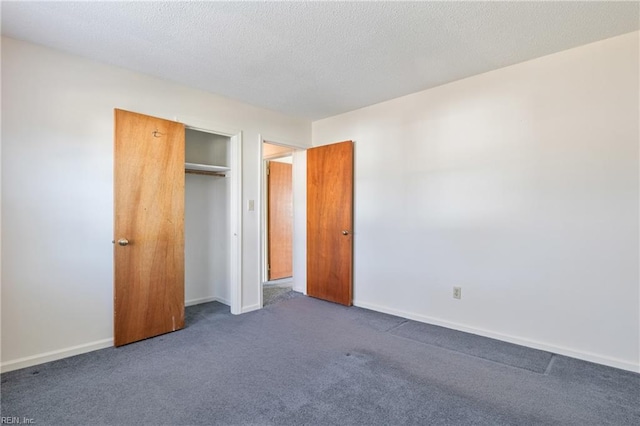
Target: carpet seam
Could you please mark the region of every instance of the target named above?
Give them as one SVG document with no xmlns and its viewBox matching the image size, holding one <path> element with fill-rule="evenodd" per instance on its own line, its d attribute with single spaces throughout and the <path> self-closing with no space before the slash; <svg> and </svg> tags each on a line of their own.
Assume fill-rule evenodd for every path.
<svg viewBox="0 0 640 426">
<path fill-rule="evenodd" d="M 478 356 L 466 353 L 461 351 L 423 342 L 410 338 L 391 333 L 389 335 L 399 338 L 411 341 L 419 344 L 452 352 L 468 357 L 476 359 L 480 359 L 494 364 L 501 365 L 507 367 L 530 372 L 536 374 L 540 375 L 544 375 L 544 372 L 537 371 L 526 368 L 515 366 L 501 362 Z M 551 354 L 553 359 L 553 354 Z"/>
<path fill-rule="evenodd" d="M 409 322 L 410 321 L 406 319 L 404 320 L 398 324 L 392 326 L 388 329 L 383 332 L 389 333 L 394 330 L 405 324 Z"/>
<path fill-rule="evenodd" d="M 551 352 L 551 356 L 547 366 L 545 370 L 544 375 L 549 375 L 552 367 L 554 363 L 556 358 L 556 354 L 552 353 Z"/>
</svg>

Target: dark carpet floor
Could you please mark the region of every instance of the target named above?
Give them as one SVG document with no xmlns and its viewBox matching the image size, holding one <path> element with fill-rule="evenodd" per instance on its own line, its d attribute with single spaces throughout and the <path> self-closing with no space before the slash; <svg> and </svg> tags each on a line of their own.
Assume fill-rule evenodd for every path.
<svg viewBox="0 0 640 426">
<path fill-rule="evenodd" d="M 39 425 L 425 425 L 640 425 L 640 375 L 411 321 L 358 308 L 348 308 L 294 294 L 255 313 L 231 316 L 228 307 L 215 302 L 187 308 L 187 327 L 183 330 L 119 348 L 110 348 L 30 368 L 2 374 L 1 415 L 32 419 Z"/>
</svg>

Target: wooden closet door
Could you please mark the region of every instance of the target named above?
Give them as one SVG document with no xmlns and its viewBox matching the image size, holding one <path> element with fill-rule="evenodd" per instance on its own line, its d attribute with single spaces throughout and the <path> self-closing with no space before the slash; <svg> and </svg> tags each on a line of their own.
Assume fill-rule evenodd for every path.
<svg viewBox="0 0 640 426">
<path fill-rule="evenodd" d="M 114 189 L 115 218 L 114 231 L 114 262 L 115 268 L 114 299 L 114 345 L 118 346 L 184 328 L 184 173 L 185 131 L 184 124 L 121 110 L 115 110 Z"/>
<path fill-rule="evenodd" d="M 353 215 L 353 142 L 348 141 L 307 149 L 307 295 L 349 306 L 352 302 L 352 275 L 353 253 L 352 227 Z"/>
<path fill-rule="evenodd" d="M 293 276 L 293 208 L 292 185 L 292 164 L 274 161 L 268 161 L 269 172 L 267 188 L 268 220 L 268 257 L 269 269 L 268 280 L 276 280 Z"/>
</svg>

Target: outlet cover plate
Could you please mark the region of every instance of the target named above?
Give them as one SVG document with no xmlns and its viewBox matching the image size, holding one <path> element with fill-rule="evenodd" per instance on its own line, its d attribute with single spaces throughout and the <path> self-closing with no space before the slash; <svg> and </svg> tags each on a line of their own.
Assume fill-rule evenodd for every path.
<svg viewBox="0 0 640 426">
<path fill-rule="evenodd" d="M 461 299 L 461 287 L 453 287 L 453 298 L 457 299 Z"/>
</svg>

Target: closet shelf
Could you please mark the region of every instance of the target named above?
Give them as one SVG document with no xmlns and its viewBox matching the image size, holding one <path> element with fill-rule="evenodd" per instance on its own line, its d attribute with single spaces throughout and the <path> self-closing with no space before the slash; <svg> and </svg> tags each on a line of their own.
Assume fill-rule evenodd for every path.
<svg viewBox="0 0 640 426">
<path fill-rule="evenodd" d="M 185 172 L 189 173 L 200 174 L 212 175 L 217 176 L 223 176 L 231 169 L 228 167 L 203 164 L 195 163 L 185 163 Z"/>
</svg>

